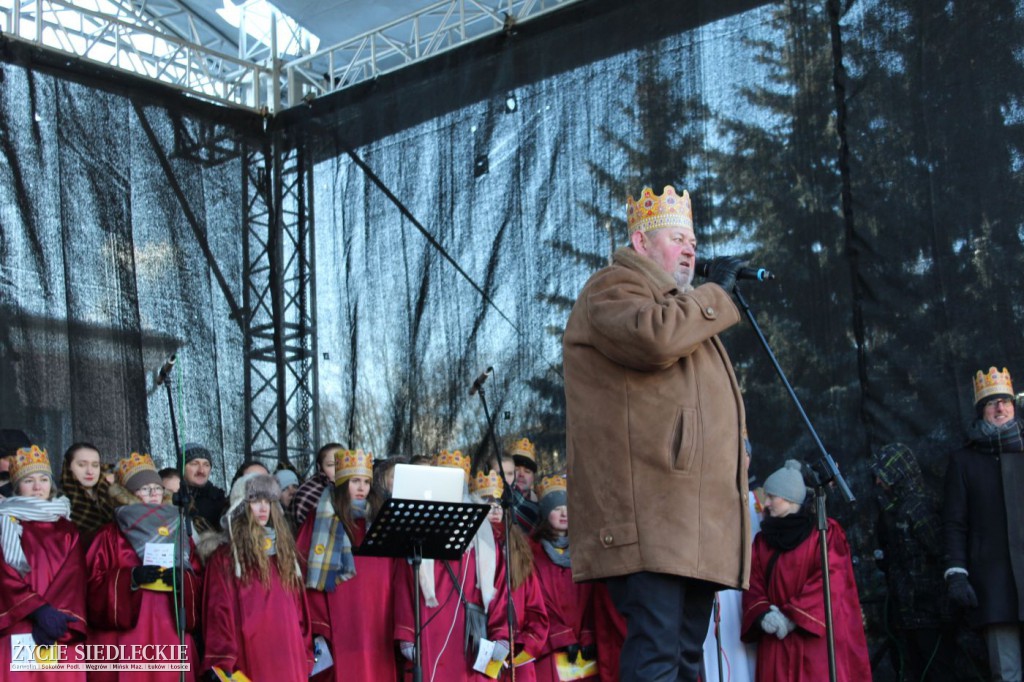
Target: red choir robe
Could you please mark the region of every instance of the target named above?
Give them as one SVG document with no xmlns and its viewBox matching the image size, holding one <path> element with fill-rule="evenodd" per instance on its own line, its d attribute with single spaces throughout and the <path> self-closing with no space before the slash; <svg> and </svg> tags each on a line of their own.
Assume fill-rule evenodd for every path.
<svg viewBox="0 0 1024 682">
<path fill-rule="evenodd" d="M 103 526 L 96 534 L 86 556 L 88 575 L 87 605 L 90 628 L 90 644 L 118 645 L 149 644 L 177 645 L 181 643 L 178 637 L 173 593 L 131 588 L 131 570 L 143 563 L 115 522 Z M 201 578 L 197 576 L 200 566 L 193 546 L 189 555 L 196 573 L 185 571 L 184 587 L 186 632 L 185 640 L 190 668 L 185 679 L 194 680 L 198 674 L 195 643 L 191 633 L 196 632 L 201 604 Z M 89 682 L 133 682 L 138 679 L 139 672 L 123 671 L 95 671 L 90 673 Z M 178 671 L 146 672 L 146 680 L 175 682 L 181 678 Z"/>
<path fill-rule="evenodd" d="M 743 619 L 741 629 L 743 641 L 758 643 L 756 679 L 766 681 L 784 679 L 791 682 L 816 682 L 829 679 L 819 534 L 815 529 L 802 543 L 792 550 L 780 553 L 766 582 L 766 566 L 776 551 L 766 543 L 762 533 L 755 537 L 752 554 L 750 588 L 743 596 Z M 863 682 L 872 678 L 862 618 L 847 539 L 838 523 L 828 518 L 827 539 L 837 675 L 838 682 Z M 782 613 L 796 624 L 797 628 L 782 640 L 760 628 L 760 618 L 773 605 L 777 606 Z"/>
<path fill-rule="evenodd" d="M 202 619 L 205 651 L 201 672 L 216 666 L 228 674 L 240 670 L 253 681 L 273 680 L 277 682 L 306 682 L 313 665 L 312 636 L 304 588 L 293 591 L 286 589 L 281 582 L 276 556 L 269 557 L 269 585 L 265 586 L 256 575 L 248 584 L 235 576 L 233 555 L 229 543 L 219 547 L 208 560 L 204 574 Z"/>
<path fill-rule="evenodd" d="M 420 603 L 422 623 L 422 678 L 424 682 L 469 682 L 478 678 L 464 651 L 465 623 L 464 609 L 458 592 L 442 562 L 434 561 L 435 594 L 439 605 L 435 607 L 427 607 L 421 590 Z M 401 567 L 395 595 L 395 625 L 394 640 L 415 642 L 414 577 L 411 565 L 403 561 L 399 563 Z M 482 597 L 477 584 L 475 550 L 470 547 L 459 560 L 450 562 L 451 568 L 462 584 L 465 597 L 473 603 L 482 604 Z"/>
<path fill-rule="evenodd" d="M 619 682 L 619 661 L 627 629 L 626 620 L 617 610 L 605 583 L 599 582 L 593 584 L 592 598 L 595 639 L 597 643 L 597 655 L 599 675 L 599 682 Z"/>
<path fill-rule="evenodd" d="M 397 674 L 396 648 L 394 642 L 394 591 L 399 569 L 399 561 L 386 557 L 355 556 L 356 576 L 338 585 L 332 593 L 307 588 L 306 594 L 309 605 L 313 636 L 322 635 L 330 645 L 334 665 L 313 678 L 316 682 L 359 680 L 378 680 L 393 682 Z M 306 567 L 316 514 L 309 514 L 306 519 L 296 541 L 297 550 L 304 575 Z M 366 531 L 365 519 L 355 519 L 356 535 L 352 547 L 358 547 L 363 541 Z"/>
<path fill-rule="evenodd" d="M 571 568 L 563 568 L 551 561 L 540 542 L 532 543 L 535 568 L 542 590 L 549 619 L 548 639 L 535 664 L 538 682 L 555 682 L 559 680 L 554 653 L 571 645 L 589 646 L 594 644 L 592 597 L 593 587 L 591 583 L 573 583 Z"/>
<path fill-rule="evenodd" d="M 68 624 L 69 631 L 57 642 L 68 646 L 65 662 L 76 662 L 75 645 L 83 642 L 86 636 L 85 571 L 85 557 L 78 530 L 70 520 L 61 518 L 54 522 L 24 522 L 21 541 L 23 550 L 31 570 L 23 577 L 0 556 L 0 679 L 7 679 L 8 675 L 18 675 L 40 682 L 85 682 L 86 672 L 36 671 L 29 673 L 10 673 L 12 654 L 11 635 L 32 632 L 31 612 L 46 604 L 78 619 Z"/>
<path fill-rule="evenodd" d="M 524 651 L 535 659 L 539 656 L 547 640 L 549 625 L 549 619 L 544 603 L 544 595 L 535 570 L 525 582 L 512 591 L 513 610 L 516 620 L 515 654 Z M 492 524 L 497 548 L 496 592 L 488 612 L 488 638 L 492 641 L 505 640 L 509 642 L 507 582 L 503 548 L 504 527 L 502 523 Z M 536 682 L 535 664 L 532 662 L 516 667 L 515 675 L 517 682 Z M 502 679 L 509 679 L 507 671 Z M 480 680 L 487 680 L 486 676 L 480 676 Z"/>
</svg>

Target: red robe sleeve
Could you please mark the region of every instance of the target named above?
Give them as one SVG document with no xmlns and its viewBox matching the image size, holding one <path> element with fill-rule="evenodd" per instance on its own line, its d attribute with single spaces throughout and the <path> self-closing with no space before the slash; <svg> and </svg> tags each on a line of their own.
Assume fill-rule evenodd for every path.
<svg viewBox="0 0 1024 682">
<path fill-rule="evenodd" d="M 765 571 L 770 557 L 774 552 L 760 537 L 756 537 L 752 551 L 749 589 L 742 594 L 742 606 L 741 640 L 745 642 L 756 642 L 763 633 L 760 627 L 760 617 L 770 610 L 771 603 L 768 597 Z"/>
<path fill-rule="evenodd" d="M 234 672 L 238 666 L 239 650 L 237 639 L 239 618 L 238 609 L 239 600 L 237 595 L 238 583 L 234 578 L 230 547 L 223 544 L 208 560 L 204 576 L 202 617 L 205 648 L 202 670 L 208 670 L 215 666 L 220 668 L 229 674 Z"/>
<path fill-rule="evenodd" d="M 517 619 L 517 630 L 515 642 L 516 653 L 524 650 L 531 656 L 535 658 L 541 654 L 548 636 L 549 620 L 537 574 L 533 572 L 524 584 L 513 590 L 514 613 Z M 502 640 L 509 641 L 507 605 L 507 586 L 504 566 L 496 578 L 497 590 L 488 615 L 488 638 L 493 641 Z"/>
<path fill-rule="evenodd" d="M 60 641 L 66 643 L 83 639 L 86 633 L 85 582 L 81 579 L 85 574 L 85 557 L 78 530 L 69 520 L 61 518 L 54 522 L 27 522 L 23 523 L 22 548 L 32 569 L 23 577 L 0 556 L 0 632 L 27 618 L 35 609 L 47 604 L 77 619 L 68 624 L 69 632 Z"/>
</svg>

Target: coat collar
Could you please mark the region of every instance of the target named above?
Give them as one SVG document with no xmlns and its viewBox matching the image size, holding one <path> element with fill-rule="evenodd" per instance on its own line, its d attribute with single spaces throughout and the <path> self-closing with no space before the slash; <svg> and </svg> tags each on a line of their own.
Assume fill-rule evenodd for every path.
<svg viewBox="0 0 1024 682">
<path fill-rule="evenodd" d="M 661 269 L 650 259 L 639 254 L 630 247 L 621 247 L 613 253 L 613 263 L 638 272 L 650 281 L 661 293 L 666 294 L 673 293 L 679 289 L 673 277 Z"/>
</svg>

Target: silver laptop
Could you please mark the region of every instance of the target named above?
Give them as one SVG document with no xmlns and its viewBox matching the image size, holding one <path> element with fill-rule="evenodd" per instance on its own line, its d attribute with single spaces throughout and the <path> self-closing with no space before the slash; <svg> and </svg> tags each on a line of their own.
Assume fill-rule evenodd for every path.
<svg viewBox="0 0 1024 682">
<path fill-rule="evenodd" d="M 397 464 L 394 471 L 394 480 L 392 497 L 396 499 L 441 502 L 463 502 L 463 494 L 465 482 L 465 474 L 461 468 Z"/>
</svg>

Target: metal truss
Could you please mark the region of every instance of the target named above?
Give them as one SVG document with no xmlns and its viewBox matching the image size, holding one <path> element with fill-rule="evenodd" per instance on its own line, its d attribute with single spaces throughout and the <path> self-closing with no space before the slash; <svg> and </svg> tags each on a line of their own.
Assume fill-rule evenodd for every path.
<svg viewBox="0 0 1024 682">
<path fill-rule="evenodd" d="M 315 326 L 315 291 L 313 273 L 312 167 L 302 145 L 288 145 L 282 133 L 276 133 L 265 149 L 246 149 L 243 174 L 245 216 L 244 271 L 245 283 L 243 303 L 246 311 L 245 346 L 246 443 L 252 456 L 294 463 L 302 469 L 310 462 L 318 442 L 318 395 Z"/>
<path fill-rule="evenodd" d="M 427 59 L 475 40 L 513 29 L 517 24 L 583 0 L 442 0 L 419 11 L 374 30 L 320 51 L 313 55 L 291 61 L 284 66 L 288 106 L 294 106 L 309 99 L 340 90 Z"/>
<path fill-rule="evenodd" d="M 0 12 L 0 28 L 5 38 L 20 40 L 152 80 L 161 84 L 220 104 L 258 110 L 269 110 L 279 88 L 273 86 L 279 79 L 270 68 L 225 53 L 231 45 L 226 36 L 189 13 L 182 4 L 173 0 L 134 2 L 110 0 L 15 0 L 13 6 Z M 209 40 L 215 47 L 204 45 L 203 40 Z"/>
</svg>

